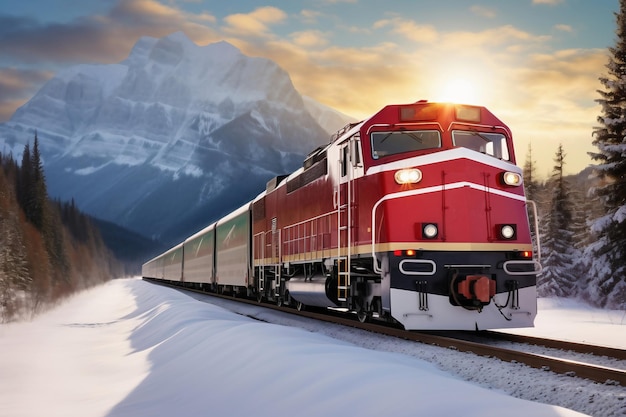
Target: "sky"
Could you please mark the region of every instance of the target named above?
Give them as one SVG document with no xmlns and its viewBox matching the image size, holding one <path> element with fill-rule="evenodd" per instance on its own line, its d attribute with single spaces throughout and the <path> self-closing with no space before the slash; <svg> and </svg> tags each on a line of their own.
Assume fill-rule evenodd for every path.
<svg viewBox="0 0 626 417">
<path fill-rule="evenodd" d="M 602 88 L 598 78 L 606 74 L 609 47 L 616 45 L 615 14 L 619 9 L 619 0 L 395 0 L 386 2 L 375 0 L 232 1 L 212 0 L 94 0 L 79 2 L 71 0 L 3 0 L 0 5 L 0 122 L 7 121 L 17 108 L 29 100 L 45 82 L 65 67 L 82 63 L 114 64 L 126 58 L 135 42 L 142 36 L 161 37 L 181 30 L 200 46 L 226 39 L 247 55 L 273 59 L 289 73 L 298 92 L 360 120 L 371 115 L 387 104 L 408 103 L 423 99 L 431 101 L 452 101 L 486 106 L 513 130 L 518 164 L 523 165 L 530 147 L 538 175 L 548 178 L 559 143 L 565 148 L 565 173 L 577 173 L 593 162 L 586 153 L 595 151 L 592 133 L 600 113 L 597 90 Z"/>
</svg>

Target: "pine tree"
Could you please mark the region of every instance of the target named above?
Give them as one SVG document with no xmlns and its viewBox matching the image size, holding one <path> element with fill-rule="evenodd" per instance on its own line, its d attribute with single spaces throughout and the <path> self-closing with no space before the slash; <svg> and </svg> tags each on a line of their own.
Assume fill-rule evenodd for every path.
<svg viewBox="0 0 626 417">
<path fill-rule="evenodd" d="M 537 193 L 540 186 L 539 182 L 537 180 L 536 167 L 536 163 L 533 159 L 532 152 L 532 145 L 533 144 L 529 143 L 525 162 L 523 170 L 523 180 L 524 184 L 525 192 L 527 199 L 535 201 L 537 197 Z"/>
<path fill-rule="evenodd" d="M 17 198 L 20 205 L 29 219 L 29 203 L 31 199 L 32 187 L 32 178 L 31 159 L 30 144 L 28 143 L 24 146 L 24 150 L 22 155 L 21 168 L 18 175 L 16 177 L 16 184 Z"/>
<path fill-rule="evenodd" d="M 596 101 L 602 106 L 601 114 L 597 119 L 600 125 L 594 129 L 594 138 L 593 143 L 599 151 L 589 154 L 598 164 L 594 166 L 596 174 L 602 182 L 594 191 L 605 209 L 606 214 L 595 220 L 590 230 L 598 235 L 597 241 L 589 247 L 587 253 L 593 260 L 590 272 L 593 285 L 588 289 L 591 300 L 601 305 L 626 308 L 626 122 L 626 0 L 620 0 L 620 11 L 616 14 L 617 30 L 617 44 L 609 49 L 608 75 L 599 78 L 605 90 L 597 90 L 601 98 Z"/>
<path fill-rule="evenodd" d="M 28 143 L 25 145 L 22 158 L 22 164 L 19 177 L 17 175 L 16 185 L 18 200 L 27 218 L 38 230 L 43 231 L 46 221 L 48 197 L 43 166 L 39 149 L 39 143 L 37 133 L 35 133 L 34 143 L 32 153 Z"/>
<path fill-rule="evenodd" d="M 43 230 L 46 222 L 46 215 L 48 198 L 43 165 L 39 148 L 39 143 L 37 133 L 35 134 L 33 149 L 31 156 L 31 164 L 30 164 L 32 184 L 32 189 L 30 195 L 29 207 L 30 207 L 29 219 L 39 230 Z"/>
<path fill-rule="evenodd" d="M 533 160 L 532 151 L 532 146 L 529 142 L 528 150 L 523 170 L 523 180 L 526 199 L 533 203 L 528 202 L 528 217 L 531 225 L 530 229 L 531 235 L 531 240 L 533 244 L 533 250 L 535 254 L 540 254 L 537 237 L 537 227 L 541 222 L 541 204 L 540 197 L 542 196 L 543 186 L 537 179 L 536 168 L 536 161 Z"/>
<path fill-rule="evenodd" d="M 545 221 L 546 226 L 543 240 L 543 248 L 544 256 L 542 273 L 538 277 L 538 293 L 542 296 L 556 296 L 567 297 L 575 295 L 578 276 L 577 265 L 580 258 L 580 253 L 574 246 L 574 233 L 571 229 L 573 214 L 572 204 L 569 198 L 569 187 L 563 175 L 563 169 L 565 162 L 565 154 L 560 143 L 554 160 L 555 163 L 550 184 L 552 191 L 549 211 Z"/>
</svg>

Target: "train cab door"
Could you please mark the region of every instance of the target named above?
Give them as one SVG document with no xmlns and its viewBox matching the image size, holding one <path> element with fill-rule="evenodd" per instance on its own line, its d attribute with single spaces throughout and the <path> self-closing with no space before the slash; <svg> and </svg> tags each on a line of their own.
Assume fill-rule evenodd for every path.
<svg viewBox="0 0 626 417">
<path fill-rule="evenodd" d="M 355 182 L 357 178 L 363 175 L 363 169 L 359 133 L 357 133 L 339 144 L 339 152 L 337 176 L 338 180 L 335 189 L 335 206 L 337 213 L 337 272 L 338 276 L 337 297 L 340 302 L 348 299 L 350 284 L 351 257 L 356 239 L 356 235 L 358 220 L 358 189 Z"/>
</svg>

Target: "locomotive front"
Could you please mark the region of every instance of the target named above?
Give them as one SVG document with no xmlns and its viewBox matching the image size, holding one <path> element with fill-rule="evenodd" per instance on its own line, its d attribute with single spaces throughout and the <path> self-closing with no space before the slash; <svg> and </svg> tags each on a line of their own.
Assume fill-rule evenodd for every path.
<svg viewBox="0 0 626 417">
<path fill-rule="evenodd" d="M 387 106 L 363 125 L 360 132 L 364 175 L 355 180 L 359 201 L 360 240 L 371 240 L 372 269 L 380 276 L 380 307 L 408 329 L 478 329 L 532 326 L 536 312 L 536 275 L 541 269 L 534 257 L 521 170 L 516 166 L 511 131 L 484 107 L 419 102 L 411 105 Z"/>
</svg>

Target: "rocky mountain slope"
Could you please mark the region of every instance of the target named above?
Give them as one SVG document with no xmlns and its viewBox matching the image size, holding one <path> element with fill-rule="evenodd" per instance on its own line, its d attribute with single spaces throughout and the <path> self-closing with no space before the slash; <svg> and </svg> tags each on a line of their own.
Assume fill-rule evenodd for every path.
<svg viewBox="0 0 626 417">
<path fill-rule="evenodd" d="M 223 41 L 199 47 L 180 32 L 160 39 L 144 37 L 139 40 L 126 60 L 112 65 L 78 65 L 63 71 L 44 85 L 36 95 L 16 112 L 10 121 L 0 125 L 0 152 L 13 154 L 18 161 L 25 144 L 38 134 L 50 195 L 63 200 L 74 199 L 81 209 L 95 216 L 131 229 L 143 235 L 173 242 L 191 233 L 262 191 L 267 180 L 276 175 L 288 173 L 298 168 L 307 152 L 329 140 L 330 134 L 352 120 L 348 117 L 300 95 L 295 89 L 288 74 L 273 61 L 243 55 L 237 48 Z"/>
</svg>

